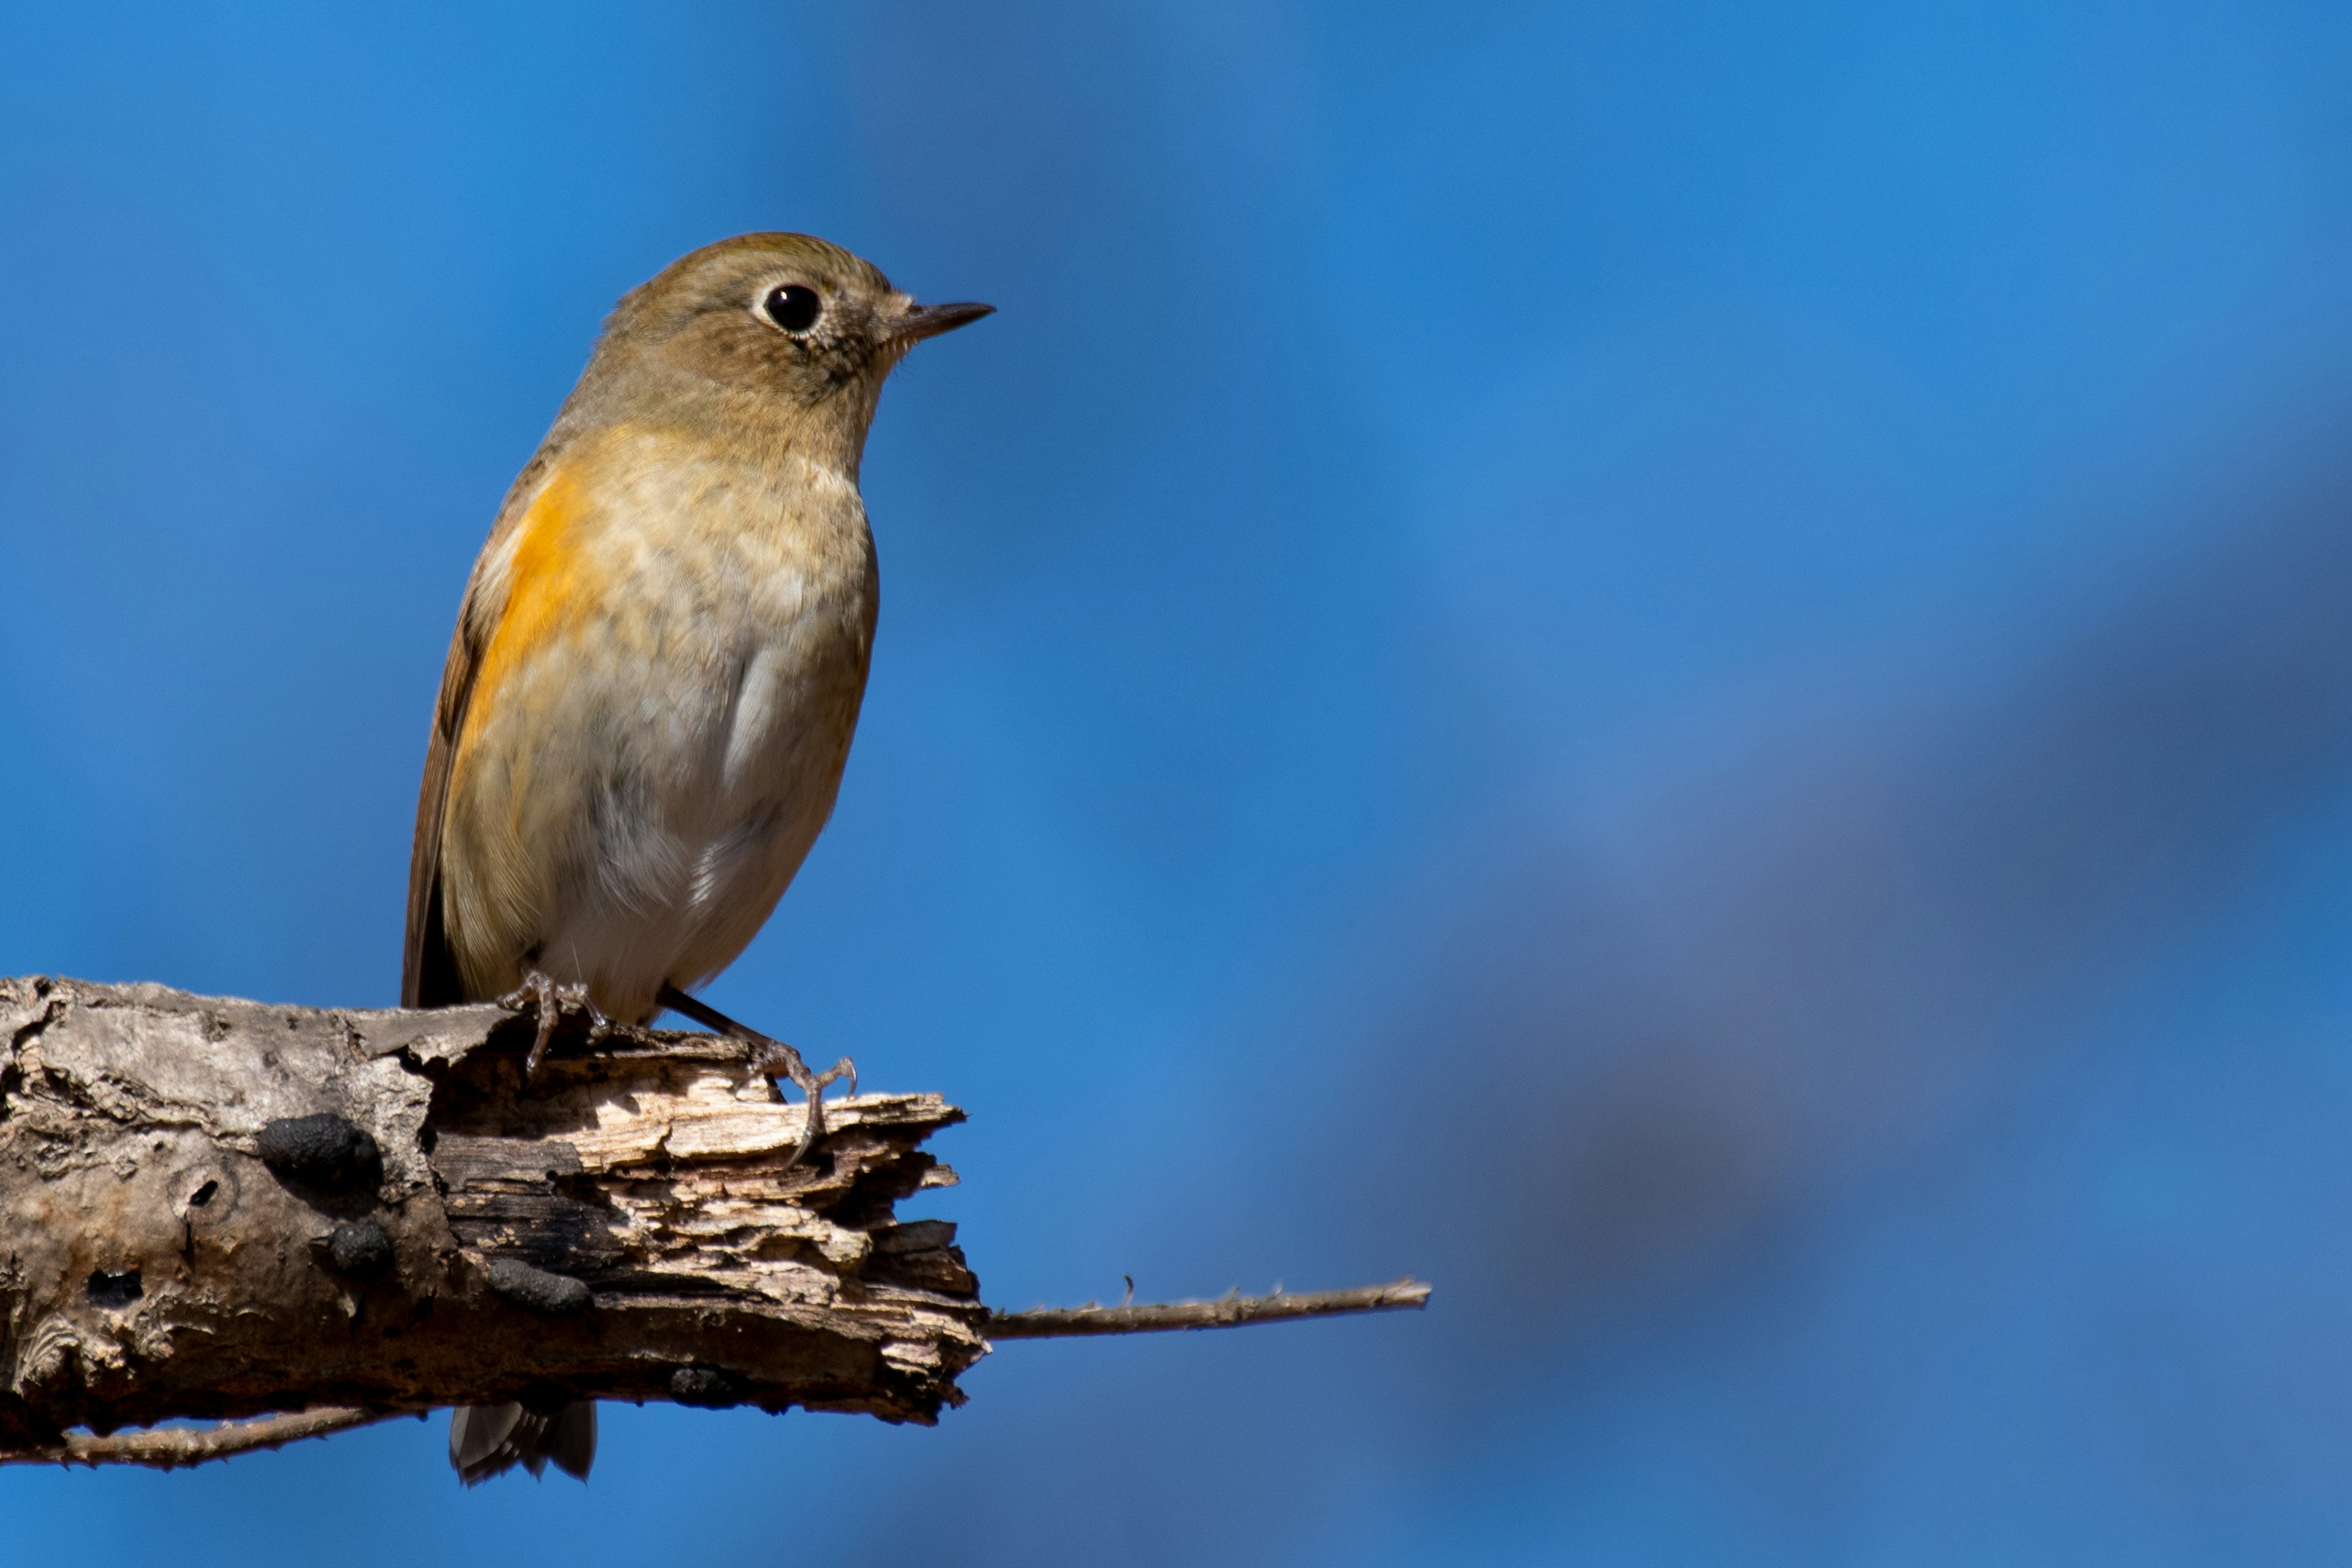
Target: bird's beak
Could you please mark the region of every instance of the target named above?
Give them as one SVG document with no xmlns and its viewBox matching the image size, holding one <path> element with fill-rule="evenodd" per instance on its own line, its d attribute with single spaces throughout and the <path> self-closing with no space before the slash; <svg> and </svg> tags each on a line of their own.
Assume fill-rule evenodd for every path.
<svg viewBox="0 0 2352 1568">
<path fill-rule="evenodd" d="M 924 306 L 909 306 L 898 319 L 891 333 L 893 338 L 909 344 L 955 330 L 994 312 L 994 306 L 975 302 L 958 302 Z"/>
</svg>

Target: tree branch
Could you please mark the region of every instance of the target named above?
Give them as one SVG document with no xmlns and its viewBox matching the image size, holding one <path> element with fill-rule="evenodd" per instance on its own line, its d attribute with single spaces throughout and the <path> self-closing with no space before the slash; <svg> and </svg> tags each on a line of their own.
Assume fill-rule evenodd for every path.
<svg viewBox="0 0 2352 1568">
<path fill-rule="evenodd" d="M 993 1311 L 985 1321 L 985 1336 L 993 1341 L 1165 1331 L 1228 1327 L 1305 1318 L 1402 1310 L 1420 1310 L 1426 1304 L 1432 1287 L 1408 1279 L 1383 1285 L 1325 1292 L 1244 1297 L 1235 1292 L 1219 1300 L 1056 1309 L 1039 1308 L 1015 1312 Z"/>
<path fill-rule="evenodd" d="M 991 1314 L 948 1223 L 896 1216 L 899 1201 L 956 1180 L 921 1145 L 963 1115 L 935 1095 L 866 1095 L 827 1103 L 824 1132 L 803 1160 L 794 1158 L 807 1111 L 782 1100 L 740 1044 L 709 1036 L 623 1029 L 598 1040 L 569 1018 L 535 1079 L 522 1078 L 532 1021 L 491 1005 L 417 1012 L 283 1007 L 169 991 L 35 978 L 0 981 L 0 1462 L 188 1464 L 446 1405 L 580 1397 L 847 1411 L 926 1425 L 964 1397 L 954 1380 L 996 1340 L 1205 1327 L 1422 1305 L 1428 1289 L 1412 1282 L 1320 1295 Z M 120 1432 L 186 1417 L 233 1425 Z"/>
<path fill-rule="evenodd" d="M 962 1116 L 934 1095 L 866 1095 L 829 1106 L 827 1136 L 794 1164 L 805 1109 L 782 1103 L 737 1044 L 704 1036 L 630 1032 L 591 1044 L 572 1019 L 533 1083 L 521 1081 L 528 1022 L 494 1006 L 405 1013 L 276 1007 L 142 986 L 0 981 L 0 1451 L 57 1452 L 68 1432 L 341 1407 L 385 1415 L 550 1395 L 848 1410 L 925 1424 L 962 1397 L 953 1379 L 986 1350 L 977 1285 L 942 1222 L 897 1220 L 898 1200 L 955 1179 L 919 1146 Z"/>
<path fill-rule="evenodd" d="M 380 1413 L 331 1407 L 199 1428 L 158 1428 L 102 1437 L 81 1432 L 67 1433 L 58 1443 L 44 1447 L 0 1454 L 0 1465 L 30 1463 L 84 1464 L 125 1464 L 168 1470 L 243 1453 L 279 1447 L 290 1442 L 329 1435 L 391 1418 Z"/>
</svg>

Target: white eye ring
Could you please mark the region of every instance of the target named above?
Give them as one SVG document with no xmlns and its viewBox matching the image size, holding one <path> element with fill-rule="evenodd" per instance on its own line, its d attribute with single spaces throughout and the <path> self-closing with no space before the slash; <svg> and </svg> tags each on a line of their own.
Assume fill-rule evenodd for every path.
<svg viewBox="0 0 2352 1568">
<path fill-rule="evenodd" d="M 789 335 L 800 336 L 811 330 L 823 316 L 824 300 L 815 289 L 803 284 L 793 283 L 776 286 L 766 292 L 759 307 L 759 314 Z"/>
</svg>

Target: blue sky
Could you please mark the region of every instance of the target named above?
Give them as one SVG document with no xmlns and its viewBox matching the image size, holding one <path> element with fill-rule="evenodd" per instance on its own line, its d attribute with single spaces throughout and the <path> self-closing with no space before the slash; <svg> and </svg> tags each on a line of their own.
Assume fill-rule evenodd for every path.
<svg viewBox="0 0 2352 1568">
<path fill-rule="evenodd" d="M 0 784 L 0 966 L 330 1005 L 394 999 L 409 829 L 430 696 L 471 554 L 617 295 L 687 248 L 751 227 L 824 233 L 926 297 L 991 300 L 1000 316 L 921 352 L 887 392 L 865 471 L 887 585 L 872 689 L 836 820 L 765 934 L 711 994 L 887 1089 L 937 1089 L 973 1112 L 942 1149 L 967 1184 L 936 1198 L 996 1302 L 1433 1278 L 1426 1315 L 1170 1340 L 1007 1346 L 966 1378 L 972 1403 L 929 1432 L 825 1416 L 608 1408 L 596 1479 L 456 1489 L 435 1423 L 403 1423 L 184 1476 L 0 1471 L 15 1551 L 170 1554 L 191 1568 L 331 1547 L 353 1565 L 553 1555 L 584 1565 L 904 1557 L 973 1563 L 2337 1563 L 2352 1540 L 2352 20 L 2339 7 L 2148 5 L 1013 6 L 0 8 L 0 694 L 14 741 Z"/>
</svg>

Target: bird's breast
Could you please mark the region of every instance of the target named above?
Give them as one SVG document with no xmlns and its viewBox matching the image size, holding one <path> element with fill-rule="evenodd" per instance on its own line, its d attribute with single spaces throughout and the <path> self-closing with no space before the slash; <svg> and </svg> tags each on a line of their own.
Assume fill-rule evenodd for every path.
<svg viewBox="0 0 2352 1568">
<path fill-rule="evenodd" d="M 505 591 L 459 749 L 444 846 L 454 894 L 471 910 L 467 924 L 497 952 L 542 951 L 550 969 L 574 971 L 629 1012 L 640 989 L 719 968 L 750 941 L 830 815 L 862 701 L 877 605 L 876 564 L 862 504 L 848 477 L 786 454 L 755 461 L 652 435 L 622 434 L 556 465 L 521 521 L 481 563 L 484 579 Z"/>
<path fill-rule="evenodd" d="M 829 802 L 861 704 L 877 611 L 875 559 L 856 488 L 839 473 L 792 455 L 766 463 L 676 455 L 649 441 L 645 451 L 621 454 L 613 513 L 602 534 L 603 576 L 617 647 L 634 654 L 636 674 L 615 671 L 621 681 L 646 681 L 643 737 L 683 797 L 673 804 L 687 818 L 708 815 L 721 830 L 745 816 L 791 809 L 814 791 Z"/>
</svg>

